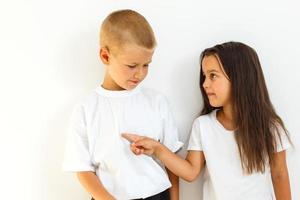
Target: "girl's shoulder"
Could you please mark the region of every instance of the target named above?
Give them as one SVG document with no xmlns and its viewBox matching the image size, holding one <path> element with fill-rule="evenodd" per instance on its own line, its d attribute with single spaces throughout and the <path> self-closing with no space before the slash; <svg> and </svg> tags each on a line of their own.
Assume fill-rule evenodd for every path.
<svg viewBox="0 0 300 200">
<path fill-rule="evenodd" d="M 195 119 L 194 123 L 204 124 L 211 123 L 215 120 L 216 116 L 216 111 L 218 110 L 213 110 L 213 111 L 207 114 L 200 115 L 200 116 Z"/>
</svg>

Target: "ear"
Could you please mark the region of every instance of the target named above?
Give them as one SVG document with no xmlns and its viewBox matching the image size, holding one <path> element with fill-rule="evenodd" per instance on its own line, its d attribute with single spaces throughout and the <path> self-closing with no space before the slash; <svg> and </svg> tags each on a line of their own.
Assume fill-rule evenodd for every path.
<svg viewBox="0 0 300 200">
<path fill-rule="evenodd" d="M 107 47 L 101 47 L 99 53 L 100 58 L 103 63 L 103 64 L 108 65 L 109 63 L 109 58 L 110 56 L 109 51 Z"/>
</svg>

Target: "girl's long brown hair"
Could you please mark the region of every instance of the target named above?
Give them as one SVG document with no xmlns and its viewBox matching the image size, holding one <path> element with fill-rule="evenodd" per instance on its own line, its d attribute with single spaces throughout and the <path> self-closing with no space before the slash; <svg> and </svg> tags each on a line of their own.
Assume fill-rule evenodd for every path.
<svg viewBox="0 0 300 200">
<path fill-rule="evenodd" d="M 201 55 L 200 60 L 201 65 L 204 56 L 212 55 L 216 55 L 221 63 L 231 83 L 231 93 L 233 108 L 234 118 L 236 126 L 235 137 L 239 151 L 242 167 L 246 172 L 250 174 L 254 172 L 264 172 L 267 165 L 272 163 L 274 159 L 274 154 L 277 150 L 278 141 L 282 146 L 281 138 L 284 133 L 290 141 L 287 131 L 281 118 L 277 115 L 269 97 L 259 59 L 254 49 L 240 42 L 227 42 L 204 50 Z M 201 115 L 207 114 L 216 109 L 209 104 L 208 98 L 202 86 L 205 78 L 201 66 L 200 75 L 200 86 L 204 104 Z"/>
</svg>

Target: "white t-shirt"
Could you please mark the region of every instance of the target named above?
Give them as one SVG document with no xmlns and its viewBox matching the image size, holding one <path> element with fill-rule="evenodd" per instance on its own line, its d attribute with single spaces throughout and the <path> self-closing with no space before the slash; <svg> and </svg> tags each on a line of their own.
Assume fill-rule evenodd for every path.
<svg viewBox="0 0 300 200">
<path fill-rule="evenodd" d="M 216 116 L 217 111 L 215 110 L 209 114 L 201 116 L 194 121 L 193 127 L 191 132 L 188 150 L 203 151 L 206 161 L 206 165 L 204 175 L 203 196 L 203 200 L 268 200 L 275 199 L 271 185 L 270 174 L 270 169 L 268 168 L 265 173 L 254 173 L 250 175 L 243 174 L 239 152 L 234 136 L 235 132 L 226 130 L 217 119 Z M 282 145 L 278 144 L 277 152 L 287 149 L 290 145 L 285 134 L 282 134 Z"/>
<path fill-rule="evenodd" d="M 63 170 L 75 172 L 84 171 L 95 171 L 104 186 L 116 199 L 121 200 L 141 198 L 145 198 L 154 195 L 163 191 L 171 186 L 170 182 L 163 166 L 156 160 L 151 157 L 144 155 L 137 156 L 132 153 L 130 149 L 130 143 L 125 139 L 121 137 L 121 133 L 134 133 L 152 138 L 161 142 L 174 152 L 178 151 L 183 144 L 178 138 L 178 132 L 168 105 L 166 98 L 160 94 L 150 89 L 143 89 L 139 87 L 129 91 L 111 91 L 98 87 L 81 103 L 77 105 L 72 115 L 69 132 L 67 140 Z"/>
</svg>

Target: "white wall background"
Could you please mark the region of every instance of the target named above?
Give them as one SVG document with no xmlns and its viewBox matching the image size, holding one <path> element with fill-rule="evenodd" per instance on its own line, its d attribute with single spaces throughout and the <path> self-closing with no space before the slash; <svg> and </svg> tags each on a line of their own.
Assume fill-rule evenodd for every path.
<svg viewBox="0 0 300 200">
<path fill-rule="evenodd" d="M 133 0 L 124 1 L 44 0 L 18 0 L 6 1 L 0 0 L 0 137 L 0 199 L 45 200 L 81 200 L 90 199 L 72 174 L 61 172 L 65 138 L 65 132 L 69 116 L 74 104 L 96 87 L 101 81 L 103 73 L 102 66 L 98 58 L 98 36 L 99 26 L 104 17 L 113 10 L 127 8 L 135 9 L 144 15 L 152 25 L 158 41 L 158 46 L 150 68 L 150 73 L 144 84 L 161 91 L 168 97 L 172 105 L 183 139 L 187 139 L 192 121 L 200 111 L 201 101 L 198 83 L 199 65 L 198 61 L 200 52 L 205 48 L 221 42 L 232 40 L 244 42 L 254 47 L 260 56 L 270 94 L 275 107 L 285 122 L 294 142 L 295 149 L 288 152 L 288 160 L 293 199 L 300 199 L 299 185 L 300 181 L 300 151 L 299 95 L 300 49 L 299 2 L 290 0 L 280 1 L 263 1 L 259 0 L 245 1 L 197 1 L 153 0 L 149 1 Z M 191 184 L 181 181 L 181 200 L 201 200 L 201 179 Z"/>
</svg>

